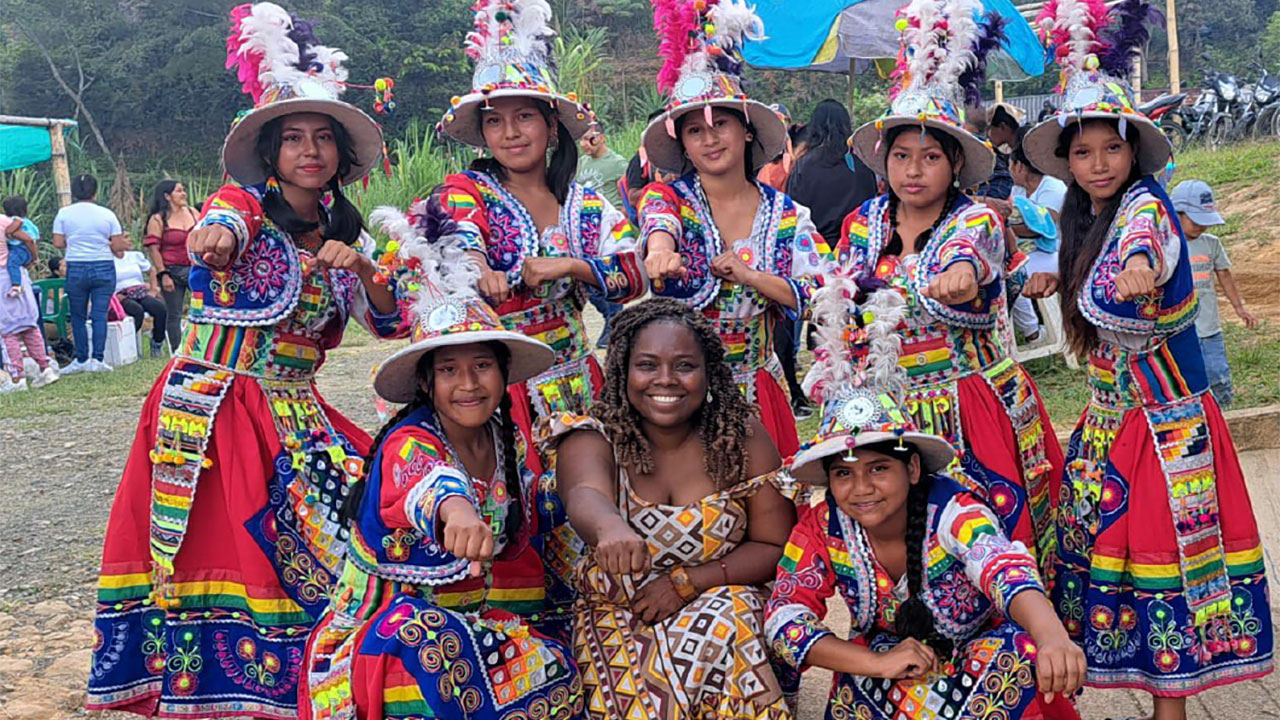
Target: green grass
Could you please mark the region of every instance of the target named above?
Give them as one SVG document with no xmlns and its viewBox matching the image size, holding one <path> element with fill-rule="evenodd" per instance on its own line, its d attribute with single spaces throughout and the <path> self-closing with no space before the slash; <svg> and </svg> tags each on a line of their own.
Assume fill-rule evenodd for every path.
<svg viewBox="0 0 1280 720">
<path fill-rule="evenodd" d="M 1280 142 L 1245 142 L 1215 151 L 1200 147 L 1188 151 L 1175 158 L 1178 166 L 1173 183 L 1189 179 L 1199 179 L 1208 183 L 1216 190 L 1221 190 L 1223 186 L 1233 183 L 1244 182 L 1272 185 L 1280 179 Z"/>
<path fill-rule="evenodd" d="M 117 369 L 110 373 L 80 373 L 64 377 L 54 384 L 43 388 L 32 388 L 27 391 L 0 396 L 0 420 L 31 419 L 51 416 L 92 417 L 95 411 L 122 406 L 139 407 L 167 360 L 143 358 L 137 362 Z"/>
</svg>

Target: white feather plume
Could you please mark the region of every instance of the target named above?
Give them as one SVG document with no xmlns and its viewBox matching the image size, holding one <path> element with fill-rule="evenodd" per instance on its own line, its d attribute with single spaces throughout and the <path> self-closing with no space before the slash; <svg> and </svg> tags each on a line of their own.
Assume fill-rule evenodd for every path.
<svg viewBox="0 0 1280 720">
<path fill-rule="evenodd" d="M 330 91 L 336 95 L 340 95 L 345 89 L 345 83 L 349 77 L 349 73 L 344 64 L 349 58 L 344 52 L 336 48 L 316 44 L 309 49 L 315 56 L 315 63 L 320 66 L 320 71 L 312 77 L 321 82 Z"/>
<path fill-rule="evenodd" d="M 406 215 L 395 207 L 381 206 L 370 213 L 370 222 L 381 229 L 400 245 L 396 254 L 403 260 L 415 259 L 420 263 L 415 270 L 414 280 L 419 287 L 414 305 L 414 312 L 425 314 L 442 300 L 464 301 L 479 299 L 477 284 L 481 274 L 479 266 L 464 248 L 461 235 L 451 235 L 432 240 L 421 234 Z"/>
<path fill-rule="evenodd" d="M 873 319 L 866 327 L 867 332 L 868 352 L 864 366 L 863 386 L 876 392 L 890 392 L 899 398 L 907 385 L 906 371 L 899 362 L 901 339 L 898 328 L 906 313 L 906 300 L 899 291 L 888 288 L 873 291 L 858 311 L 870 315 Z"/>
<path fill-rule="evenodd" d="M 722 0 L 719 4 L 712 6 L 708 11 L 708 15 L 715 27 L 715 33 L 708 39 L 714 44 L 725 49 L 739 47 L 747 41 L 759 42 L 765 39 L 765 30 L 763 21 L 756 12 L 754 6 L 747 5 L 746 0 Z"/>
<path fill-rule="evenodd" d="M 899 292 L 888 288 L 874 291 L 860 307 L 853 303 L 857 293 L 857 285 L 852 273 L 838 270 L 827 278 L 824 287 L 815 293 L 810 309 L 818 340 L 815 354 L 818 358 L 803 381 L 802 388 L 810 399 L 822 402 L 834 401 L 850 389 L 860 387 L 876 392 L 890 392 L 900 395 L 906 384 L 905 372 L 899 364 L 900 339 L 898 327 L 906 313 L 905 300 Z M 869 315 L 873 319 L 866 326 L 866 358 L 855 358 L 846 333 L 848 327 L 856 322 L 855 315 Z"/>
<path fill-rule="evenodd" d="M 1057 28 L 1065 30 L 1069 39 L 1068 45 L 1067 64 L 1078 69 L 1084 68 L 1089 57 L 1093 55 L 1095 36 L 1090 9 L 1086 3 L 1079 0 L 1059 0 L 1056 22 Z"/>
<path fill-rule="evenodd" d="M 944 19 L 943 0 L 911 0 L 904 13 L 910 22 L 902 37 L 903 41 L 910 50 L 906 62 L 911 87 L 919 87 L 930 82 L 946 54 L 942 42 L 943 34 L 940 26 Z"/>
<path fill-rule="evenodd" d="M 939 67 L 936 80 L 947 86 L 957 86 L 961 74 L 978 60 L 973 51 L 979 31 L 977 15 L 981 10 L 980 0 L 951 0 L 948 5 L 948 37 L 946 43 L 946 55 Z"/>
<path fill-rule="evenodd" d="M 240 30 L 241 44 L 237 51 L 246 57 L 251 53 L 259 53 L 263 58 L 258 68 L 259 81 L 265 86 L 281 83 L 289 83 L 301 78 L 303 74 L 296 66 L 299 61 L 299 47 L 287 36 L 293 27 L 291 15 L 279 5 L 269 2 L 261 2 L 252 6 L 250 13 L 241 21 Z"/>
<path fill-rule="evenodd" d="M 521 55 L 545 54 L 549 47 L 549 43 L 556 33 L 550 26 L 553 17 L 551 5 L 545 0 L 517 0 L 514 4 L 513 13 L 512 28 L 514 35 L 514 44 Z"/>
</svg>

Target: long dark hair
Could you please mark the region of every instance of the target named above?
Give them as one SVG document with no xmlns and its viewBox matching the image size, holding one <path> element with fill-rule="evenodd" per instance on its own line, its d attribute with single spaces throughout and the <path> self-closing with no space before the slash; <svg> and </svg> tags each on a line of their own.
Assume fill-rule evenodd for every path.
<svg viewBox="0 0 1280 720">
<path fill-rule="evenodd" d="M 938 216 L 925 232 L 911 240 L 911 253 L 916 252 L 931 239 L 939 226 L 950 214 L 960 196 L 959 190 L 954 183 L 949 184 L 944 204 Z M 892 236 L 882 252 L 883 255 L 900 255 L 904 252 L 905 242 L 899 233 L 897 215 L 901 200 L 891 186 L 887 182 L 889 203 L 889 218 Z M 933 128 L 924 128 L 924 132 L 937 141 L 948 158 L 953 170 L 963 152 L 959 142 L 949 135 Z M 892 128 L 887 134 L 884 146 L 886 153 L 890 151 L 898 138 L 908 131 L 919 132 L 919 127 L 905 125 Z"/>
<path fill-rule="evenodd" d="M 850 114 L 843 104 L 833 99 L 824 99 L 815 106 L 809 122 L 805 128 L 804 141 L 806 148 L 806 154 L 815 153 L 829 163 L 841 162 L 847 151 L 847 143 L 852 131 Z"/>
<path fill-rule="evenodd" d="M 745 143 L 744 160 L 744 168 L 746 179 L 750 182 L 754 182 L 756 177 L 754 140 Z M 743 112 L 735 108 L 729 107 L 721 107 L 716 109 L 729 113 L 743 125 L 748 133 L 758 138 L 758 135 L 754 126 Z M 682 154 L 684 152 L 682 132 L 685 123 L 692 113 L 685 113 L 676 119 L 676 136 L 681 145 Z M 686 167 L 692 167 L 686 155 L 685 160 Z"/>
<path fill-rule="evenodd" d="M 1070 183 L 1060 215 L 1062 239 L 1059 255 L 1059 269 L 1061 306 L 1067 342 L 1072 352 L 1081 357 L 1086 355 L 1098 344 L 1097 329 L 1081 312 L 1077 301 L 1094 263 L 1105 244 L 1110 228 L 1129 188 L 1142 177 L 1136 161 L 1126 181 L 1095 217 L 1092 198 L 1073 178 Z M 1106 119 L 1095 119 L 1079 123 L 1069 123 L 1060 135 L 1054 155 L 1067 159 L 1072 140 L 1089 124 L 1104 123 L 1118 131 L 1118 121 Z M 1139 151 L 1137 131 L 1131 131 L 1125 140 L 1130 144 L 1136 158 Z"/>
<path fill-rule="evenodd" d="M 747 479 L 749 422 L 756 410 L 745 399 L 733 378 L 722 341 L 703 315 L 684 303 L 669 298 L 654 298 L 626 308 L 613 317 L 607 354 L 604 387 L 600 398 L 591 408 L 590 413 L 603 424 L 622 464 L 641 474 L 653 473 L 655 467 L 650 444 L 643 431 L 640 416 L 628 399 L 627 386 L 630 360 L 635 340 L 643 329 L 656 322 L 670 322 L 689 328 L 695 335 L 704 357 L 708 383 L 708 399 L 694 418 L 702 441 L 704 468 L 718 489 L 729 487 Z"/>
<path fill-rule="evenodd" d="M 577 144 L 564 124 L 560 122 L 557 112 L 548 104 L 538 100 L 535 104 L 546 120 L 554 123 L 556 135 L 556 144 L 547 167 L 546 178 L 547 184 L 558 203 L 562 205 L 566 202 L 571 185 L 576 173 L 579 156 Z M 483 157 L 475 159 L 469 166 L 470 170 L 490 175 L 504 182 L 507 177 L 507 170 L 496 158 Z"/>
<path fill-rule="evenodd" d="M 351 135 L 343 125 L 334 118 L 328 117 L 338 151 L 338 169 L 327 185 L 333 200 L 319 224 L 302 218 L 279 192 L 269 190 L 262 199 L 263 211 L 274 224 L 291 235 L 301 235 L 320 229 L 323 238 L 338 240 L 347 245 L 355 245 L 364 227 L 362 215 L 341 190 L 341 180 L 359 162 Z M 259 133 L 256 144 L 256 153 L 270 175 L 276 177 L 276 164 L 282 145 L 283 120 L 289 116 L 283 116 L 267 122 Z"/>
<path fill-rule="evenodd" d="M 928 526 L 928 499 L 933 480 L 932 476 L 922 472 L 919 481 L 909 489 L 907 501 L 907 528 L 905 538 L 907 560 L 906 569 L 909 597 L 898 609 L 895 619 L 895 633 L 900 637 L 910 637 L 928 645 L 942 658 L 950 657 L 954 650 L 954 641 L 937 631 L 934 616 L 923 598 L 925 563 L 925 550 Z M 879 449 L 875 446 L 870 447 L 884 454 L 896 455 L 891 447 Z M 904 461 L 908 463 L 917 453 L 913 447 Z M 891 441 L 883 445 L 896 446 Z"/>
<path fill-rule="evenodd" d="M 503 471 L 507 493 L 515 503 L 507 515 L 506 532 L 509 545 L 517 537 L 524 521 L 525 508 L 521 487 L 520 465 L 517 456 L 516 436 L 517 430 L 513 416 L 510 393 L 504 392 L 498 413 L 501 417 L 499 433 L 503 451 Z M 371 473 L 387 435 L 413 413 L 424 407 L 433 407 L 434 401 L 431 391 L 424 391 L 420 386 L 413 401 L 404 406 L 380 428 L 364 461 L 364 474 L 352 487 L 342 510 L 343 522 L 348 526 L 357 521 L 365 490 L 367 477 Z M 487 342 L 486 346 L 494 353 L 504 380 L 504 391 L 507 383 L 511 357 L 509 349 L 500 342 Z M 428 380 L 426 387 L 433 388 L 434 362 L 435 351 L 424 353 L 416 365 L 416 377 Z"/>
<path fill-rule="evenodd" d="M 158 182 L 154 187 L 152 200 L 149 211 L 149 216 L 159 216 L 162 224 L 161 230 L 162 234 L 167 227 L 170 209 L 170 203 L 166 196 L 172 193 L 180 182 L 169 177 Z"/>
</svg>

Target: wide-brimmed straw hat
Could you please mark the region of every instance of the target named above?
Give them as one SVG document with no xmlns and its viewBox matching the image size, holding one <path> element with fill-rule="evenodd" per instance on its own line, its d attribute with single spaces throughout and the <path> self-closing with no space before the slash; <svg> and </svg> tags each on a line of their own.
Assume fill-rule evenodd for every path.
<svg viewBox="0 0 1280 720">
<path fill-rule="evenodd" d="M 374 391 L 390 402 L 405 403 L 415 399 L 419 386 L 418 365 L 424 355 L 444 347 L 494 342 L 504 345 L 510 354 L 507 382 L 514 385 L 544 372 L 554 361 L 554 351 L 543 342 L 504 328 L 495 310 L 480 296 L 476 286 L 481 269 L 466 253 L 457 229 L 435 198 L 415 203 L 407 216 L 394 208 L 380 207 L 371 214 L 370 221 L 393 237 L 380 261 L 380 277 L 396 286 L 402 314 L 408 314 L 412 326 L 411 344 L 385 359 L 374 373 Z"/>
<path fill-rule="evenodd" d="M 1091 3 L 1084 0 L 1059 0 L 1047 4 L 1035 23 L 1046 47 L 1052 48 L 1060 66 L 1060 83 L 1057 91 L 1062 98 L 1056 115 L 1035 126 L 1025 136 L 1022 143 L 1024 154 L 1039 171 L 1069 182 L 1071 177 L 1067 158 L 1056 155 L 1061 136 L 1070 124 L 1096 119 L 1116 121 L 1121 136 L 1127 138 L 1136 131 L 1138 139 L 1137 165 L 1143 175 L 1158 173 L 1164 169 L 1172 153 L 1172 145 L 1155 123 L 1137 110 L 1133 91 L 1127 79 L 1134 59 L 1149 36 L 1148 26 L 1152 11 L 1146 0 L 1126 0 L 1108 10 L 1102 3 Z"/>
<path fill-rule="evenodd" d="M 347 86 L 348 73 L 343 64 L 348 58 L 342 51 L 318 44 L 308 22 L 296 19 L 280 6 L 269 2 L 239 5 L 231 11 L 232 30 L 228 40 L 227 68 L 236 68 L 243 90 L 254 100 L 254 108 L 236 119 L 224 142 L 222 153 L 223 168 L 231 178 L 244 185 L 259 184 L 267 179 L 269 170 L 257 152 L 258 138 L 264 126 L 275 119 L 298 113 L 315 113 L 329 116 L 342 125 L 351 139 L 356 162 L 339 180 L 346 185 L 364 178 L 384 157 L 384 141 L 380 125 L 360 109 L 339 99 Z"/>
<path fill-rule="evenodd" d="M 831 456 L 850 455 L 858 448 L 890 441 L 905 450 L 910 445 L 920 454 L 923 473 L 941 472 L 956 459 L 955 450 L 944 438 L 917 430 L 900 403 L 906 384 L 905 371 L 899 362 L 900 342 L 898 326 L 905 314 L 905 301 L 899 292 L 886 287 L 864 295 L 848 270 L 834 270 L 823 287 L 815 293 L 811 308 L 819 341 L 813 365 L 805 378 L 803 388 L 810 398 L 822 402 L 820 429 L 789 462 L 789 472 L 796 480 L 816 486 L 828 483 L 820 461 Z"/>
<path fill-rule="evenodd" d="M 466 94 L 452 98 L 448 109 L 437 127 L 452 138 L 476 148 L 486 147 L 480 122 L 482 113 L 495 100 L 502 98 L 531 98 L 548 103 L 574 140 L 579 139 L 597 118 L 588 105 L 572 93 L 563 93 L 557 88 L 551 42 L 555 35 L 550 26 L 552 11 L 546 0 L 480 0 L 475 6 L 475 27 L 466 40 L 466 51 L 475 63 L 471 88 Z"/>
<path fill-rule="evenodd" d="M 995 168 L 995 155 L 988 142 L 965 130 L 965 104 L 979 105 L 987 55 L 1001 43 L 1003 23 L 993 13 L 983 17 L 980 0 L 913 0 L 900 14 L 897 26 L 901 33 L 901 43 L 890 107 L 885 116 L 862 125 L 853 134 L 850 144 L 855 154 L 880 176 L 887 177 L 888 133 L 898 127 L 931 129 L 953 138 L 959 144 L 965 163 L 957 176 L 962 188 L 971 188 L 988 180 Z"/>
<path fill-rule="evenodd" d="M 763 23 L 751 7 L 737 0 L 688 0 L 662 4 L 655 12 L 655 25 L 659 30 L 664 63 L 658 75 L 658 87 L 667 93 L 667 103 L 663 112 L 651 121 L 642 135 L 642 147 L 649 163 L 666 172 L 679 173 L 685 164 L 683 149 L 677 131 L 677 121 L 683 116 L 696 111 L 704 112 L 710 125 L 712 109 L 717 107 L 741 112 L 753 130 L 753 174 L 785 151 L 788 139 L 786 123 L 779 113 L 764 103 L 751 99 L 743 90 L 741 47 L 745 41 L 764 39 Z"/>
</svg>

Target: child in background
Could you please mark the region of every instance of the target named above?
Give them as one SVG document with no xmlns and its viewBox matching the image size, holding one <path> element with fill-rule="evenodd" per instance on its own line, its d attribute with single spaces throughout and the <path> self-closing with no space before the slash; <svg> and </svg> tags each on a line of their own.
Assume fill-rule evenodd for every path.
<svg viewBox="0 0 1280 720">
<path fill-rule="evenodd" d="M 1224 410 L 1233 402 L 1233 386 L 1225 346 L 1218 302 L 1213 279 L 1215 274 L 1237 315 L 1249 330 L 1256 328 L 1259 320 L 1246 309 L 1230 271 L 1231 263 L 1219 238 L 1206 231 L 1210 227 L 1226 223 L 1217 211 L 1212 191 L 1207 183 L 1197 180 L 1187 180 L 1174 187 L 1172 199 L 1186 236 L 1200 308 L 1196 326 L 1212 393 Z"/>
<path fill-rule="evenodd" d="M 9 253 L 5 264 L 10 286 L 8 296 L 15 297 L 21 292 L 22 280 L 21 269 L 32 264 L 37 254 L 36 242 L 39 237 L 38 229 L 30 220 L 26 219 L 27 204 L 24 198 L 18 194 L 4 198 L 3 205 L 4 216 L 0 216 L 0 234 L 4 239 Z"/>
<path fill-rule="evenodd" d="M 0 342 L 4 347 L 5 365 L 9 378 L 0 378 L 0 395 L 28 389 L 24 367 L 23 345 L 41 371 L 32 378 L 32 385 L 39 387 L 58 380 L 58 374 L 49 361 L 39 326 L 39 313 L 25 265 L 34 261 L 35 244 L 30 235 L 21 230 L 23 220 L 0 214 L 0 265 L 6 266 L 7 272 L 0 277 Z M 25 258 L 25 262 L 17 262 L 12 259 L 15 254 Z M 10 207 L 10 198 L 3 203 L 6 208 Z"/>
</svg>

